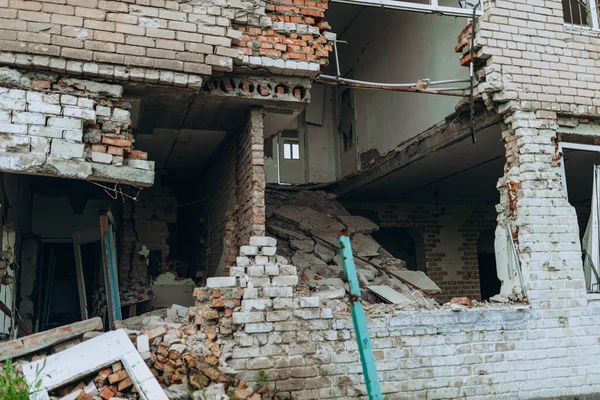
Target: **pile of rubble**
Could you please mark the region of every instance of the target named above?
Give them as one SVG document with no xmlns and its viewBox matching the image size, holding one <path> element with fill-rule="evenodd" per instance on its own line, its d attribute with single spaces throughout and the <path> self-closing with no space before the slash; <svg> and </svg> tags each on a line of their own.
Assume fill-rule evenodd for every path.
<svg viewBox="0 0 600 400">
<path fill-rule="evenodd" d="M 211 399 L 260 400 L 277 398 L 271 389 L 257 385 L 252 388 L 245 382 L 235 378 L 236 371 L 227 365 L 225 360 L 231 356 L 234 343 L 234 335 L 237 330 L 233 315 L 241 306 L 242 290 L 236 287 L 224 288 L 207 288 L 195 289 L 196 306 L 189 308 L 175 305 L 168 309 L 158 310 L 139 316 L 115 322 L 115 328 L 124 332 L 134 346 L 137 352 L 164 391 L 168 399 L 177 400 L 189 399 L 200 400 Z M 20 368 L 47 360 L 69 349 L 77 349 L 80 344 L 103 336 L 103 327 L 99 317 L 0 344 L 0 360 L 13 359 Z M 137 399 L 142 398 L 136 389 L 134 377 L 129 375 L 121 361 L 87 373 L 49 392 L 53 399 L 68 400 L 102 400 Z"/>
<path fill-rule="evenodd" d="M 440 288 L 421 271 L 407 271 L 405 262 L 396 258 L 379 245 L 369 234 L 380 229 L 375 223 L 361 216 L 352 216 L 332 195 L 322 191 L 299 191 L 269 190 L 267 194 L 267 231 L 277 239 L 277 253 L 289 257 L 292 264 L 297 267 L 300 280 L 322 299 L 335 299 L 344 298 L 349 289 L 345 280 L 340 256 L 336 245 L 338 236 L 342 230 L 346 230 L 352 237 L 351 243 L 362 291 L 363 299 L 369 303 L 375 303 L 379 301 L 371 289 L 382 286 L 386 286 L 398 292 L 397 298 L 400 303 L 416 303 L 426 307 L 438 303 L 429 296 L 442 292 Z"/>
</svg>

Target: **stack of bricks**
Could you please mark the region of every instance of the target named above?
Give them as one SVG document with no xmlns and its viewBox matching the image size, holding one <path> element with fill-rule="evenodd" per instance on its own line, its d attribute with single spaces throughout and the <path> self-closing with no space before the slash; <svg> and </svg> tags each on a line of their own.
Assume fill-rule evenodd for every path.
<svg viewBox="0 0 600 400">
<path fill-rule="evenodd" d="M 461 32 L 458 37 L 458 43 L 455 47 L 455 52 L 461 54 L 460 65 L 462 66 L 469 67 L 471 60 L 471 46 L 473 30 L 472 29 L 472 24 L 468 24 Z M 474 56 L 473 61 L 478 62 L 476 49 L 474 49 L 473 54 Z"/>
<path fill-rule="evenodd" d="M 324 68 L 328 65 L 329 54 L 334 50 L 330 41 L 335 40 L 335 35 L 330 32 L 331 26 L 324 20 L 325 12 L 328 7 L 328 0 L 307 1 L 303 0 L 289 0 L 282 2 L 267 1 L 266 8 L 266 14 L 272 21 L 271 25 L 261 27 L 247 26 L 240 26 L 236 28 L 243 33 L 242 40 L 239 44 L 245 55 L 244 61 L 253 64 L 258 64 L 284 74 L 303 75 L 298 71 L 308 69 L 314 72 Z"/>
</svg>

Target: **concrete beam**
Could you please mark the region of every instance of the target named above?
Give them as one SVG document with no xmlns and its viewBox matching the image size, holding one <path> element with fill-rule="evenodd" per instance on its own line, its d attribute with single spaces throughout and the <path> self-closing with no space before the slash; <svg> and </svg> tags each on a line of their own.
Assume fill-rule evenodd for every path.
<svg viewBox="0 0 600 400">
<path fill-rule="evenodd" d="M 342 196 L 380 179 L 406 166 L 424 158 L 435 152 L 445 148 L 470 137 L 470 123 L 468 115 L 454 115 L 447 118 L 445 123 L 430 128 L 398 146 L 395 152 L 391 152 L 379 160 L 371 167 L 346 177 L 330 188 L 337 196 Z M 499 122 L 503 119 L 499 114 L 483 110 L 476 114 L 474 121 L 476 133 Z"/>
</svg>

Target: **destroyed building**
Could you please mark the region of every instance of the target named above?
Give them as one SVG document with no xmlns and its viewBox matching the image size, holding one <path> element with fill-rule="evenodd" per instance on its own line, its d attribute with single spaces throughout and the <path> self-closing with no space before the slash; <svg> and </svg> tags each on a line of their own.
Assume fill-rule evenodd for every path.
<svg viewBox="0 0 600 400">
<path fill-rule="evenodd" d="M 67 390 L 104 390 L 150 398 L 163 389 L 176 399 L 176 385 L 233 389 L 232 398 L 254 398 L 260 386 L 295 399 L 358 398 L 367 394 L 348 304 L 348 288 L 336 242 L 341 229 L 351 236 L 382 392 L 391 399 L 434 398 L 549 398 L 600 393 L 596 353 L 600 353 L 599 203 L 600 28 L 597 5 L 574 0 L 417 1 L 383 0 L 0 0 L 0 219 L 2 223 L 0 273 L 0 359 L 21 358 L 26 379 L 35 379 L 35 369 L 46 365 L 41 392 L 69 397 Z M 58 363 L 114 341 L 124 353 L 108 352 L 82 370 L 60 370 Z M 139 372 L 129 366 L 140 358 L 148 365 Z"/>
</svg>

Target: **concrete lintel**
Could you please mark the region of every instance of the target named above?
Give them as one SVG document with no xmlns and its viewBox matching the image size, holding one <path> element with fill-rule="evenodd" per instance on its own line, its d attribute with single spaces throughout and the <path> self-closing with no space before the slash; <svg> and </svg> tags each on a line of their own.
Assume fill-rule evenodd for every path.
<svg viewBox="0 0 600 400">
<path fill-rule="evenodd" d="M 202 96 L 229 98 L 246 101 L 254 105 L 267 106 L 281 106 L 288 107 L 292 104 L 297 104 L 304 108 L 310 101 L 311 79 L 302 77 L 266 76 L 240 75 L 227 75 L 209 79 L 205 84 L 202 91 L 198 94 Z"/>
<path fill-rule="evenodd" d="M 379 160 L 370 168 L 356 173 L 347 177 L 332 187 L 332 191 L 338 196 L 342 196 L 384 177 L 391 173 L 428 156 L 433 153 L 461 141 L 470 136 L 470 123 L 468 115 L 459 115 L 454 114 L 446 118 L 446 122 L 432 127 L 398 146 L 396 151 L 390 153 Z M 500 114 L 485 110 L 476 114 L 474 121 L 476 133 L 501 121 L 502 117 Z"/>
</svg>

